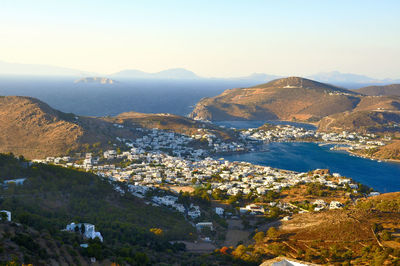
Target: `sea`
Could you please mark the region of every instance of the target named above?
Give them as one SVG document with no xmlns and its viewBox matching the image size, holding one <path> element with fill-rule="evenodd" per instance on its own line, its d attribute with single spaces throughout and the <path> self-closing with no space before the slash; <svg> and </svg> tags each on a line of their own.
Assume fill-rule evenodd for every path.
<svg viewBox="0 0 400 266">
<path fill-rule="evenodd" d="M 223 158 L 229 161 L 244 161 L 259 165 L 302 172 L 317 169 L 330 169 L 331 173 L 338 173 L 343 176 L 351 178 L 356 181 L 368 186 L 382 193 L 400 191 L 400 163 L 392 162 L 380 162 L 373 160 L 353 156 L 345 151 L 329 150 L 334 145 L 319 145 L 318 143 L 300 142 L 274 142 L 265 145 L 265 150 L 253 152 L 228 155 Z M 226 121 L 217 123 L 229 127 L 246 128 L 253 128 L 261 125 L 267 121 Z M 297 123 L 281 121 L 273 121 L 279 124 L 289 124 L 302 127 L 302 123 Z"/>
</svg>

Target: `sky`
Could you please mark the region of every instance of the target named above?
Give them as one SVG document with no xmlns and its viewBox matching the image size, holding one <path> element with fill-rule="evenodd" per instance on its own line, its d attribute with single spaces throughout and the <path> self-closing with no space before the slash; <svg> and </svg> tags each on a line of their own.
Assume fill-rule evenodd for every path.
<svg viewBox="0 0 400 266">
<path fill-rule="evenodd" d="M 148 72 L 155 72 L 170 68 L 186 68 L 203 77 L 230 77 L 261 73 L 304 76 L 320 72 L 335 71 L 362 74 L 377 78 L 400 78 L 400 0 L 344 0 L 273 0 L 158 0 L 67 0 L 0 0 L 0 61 L 33 64 L 46 64 L 108 74 L 125 69 L 137 69 Z"/>
</svg>

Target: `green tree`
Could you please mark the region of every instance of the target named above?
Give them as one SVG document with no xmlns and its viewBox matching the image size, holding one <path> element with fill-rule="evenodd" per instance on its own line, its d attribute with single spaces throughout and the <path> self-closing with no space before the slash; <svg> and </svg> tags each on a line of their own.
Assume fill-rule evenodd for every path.
<svg viewBox="0 0 400 266">
<path fill-rule="evenodd" d="M 3 221 L 7 221 L 7 217 L 8 218 L 6 213 L 4 212 L 0 212 L 0 220 Z"/>
<path fill-rule="evenodd" d="M 142 252 L 137 252 L 134 257 L 135 261 L 137 264 L 138 265 L 148 265 L 149 263 L 149 259 L 147 255 L 148 254 L 146 254 Z"/>
</svg>

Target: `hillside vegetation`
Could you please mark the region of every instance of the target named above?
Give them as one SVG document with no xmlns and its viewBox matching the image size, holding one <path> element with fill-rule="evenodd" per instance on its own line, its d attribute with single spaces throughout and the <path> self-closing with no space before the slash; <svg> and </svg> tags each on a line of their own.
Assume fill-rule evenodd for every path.
<svg viewBox="0 0 400 266">
<path fill-rule="evenodd" d="M 22 177 L 27 178 L 24 185 L 19 186 L 11 185 L 7 188 L 1 187 L 0 209 L 5 209 L 12 212 L 12 220 L 42 233 L 48 232 L 54 237 L 63 239 L 64 233 L 60 231 L 72 222 L 78 223 L 82 222 L 94 224 L 104 238 L 104 244 L 100 245 L 94 252 L 98 259 L 112 258 L 114 256 L 122 256 L 125 244 L 130 246 L 128 253 L 133 255 L 149 245 L 149 256 L 152 249 L 159 247 L 160 251 L 169 247 L 167 240 L 191 239 L 195 232 L 194 228 L 186 222 L 182 215 L 168 210 L 147 205 L 141 200 L 132 196 L 128 193 L 120 194 L 114 188 L 114 184 L 93 174 L 51 165 L 34 164 L 30 167 L 24 162 L 9 155 L 0 155 L 0 176 L 1 180 Z M 33 258 L 40 259 L 50 259 L 54 256 L 36 254 L 28 249 L 25 253 L 15 252 L 21 261 L 26 253 Z M 161 228 L 164 233 L 162 238 L 157 237 L 148 230 L 152 228 Z M 3 246 L 3 255 L 10 257 L 14 252 Z M 72 237 L 71 245 L 86 243 L 81 240 Z"/>
<path fill-rule="evenodd" d="M 267 258 L 283 255 L 289 257 L 320 264 L 337 265 L 398 265 L 400 261 L 400 209 L 400 193 L 391 193 L 361 200 L 347 209 L 325 211 L 318 213 L 306 213 L 294 215 L 291 220 L 282 222 L 279 226 L 268 230 L 264 237 L 264 232 L 254 237 L 257 242 L 253 249 L 256 254 L 262 254 Z"/>
<path fill-rule="evenodd" d="M 131 265 L 173 265 L 177 264 L 196 265 L 203 263 L 210 265 L 226 265 L 224 256 L 205 255 L 201 256 L 185 252 L 185 245 L 169 243 L 173 240 L 195 240 L 196 234 L 194 227 L 185 220 L 182 214 L 163 208 L 145 204 L 143 200 L 132 196 L 127 192 L 123 193 L 116 191 L 115 186 L 119 186 L 120 190 L 125 191 L 124 184 L 114 183 L 93 174 L 51 165 L 35 164 L 30 165 L 21 158 L 17 159 L 11 155 L 0 154 L 0 181 L 15 178 L 27 178 L 23 185 L 0 186 L 0 209 L 12 212 L 12 223 L 0 219 L 0 264 L 13 260 L 18 264 L 29 263 L 36 265 L 88 265 L 90 257 L 94 257 L 104 265 L 110 265 L 112 261 L 123 265 L 127 263 Z M 71 222 L 94 224 L 105 240 L 102 242 L 82 238 L 78 233 L 61 231 Z M 89 243 L 88 249 L 79 247 L 84 243 Z"/>
</svg>

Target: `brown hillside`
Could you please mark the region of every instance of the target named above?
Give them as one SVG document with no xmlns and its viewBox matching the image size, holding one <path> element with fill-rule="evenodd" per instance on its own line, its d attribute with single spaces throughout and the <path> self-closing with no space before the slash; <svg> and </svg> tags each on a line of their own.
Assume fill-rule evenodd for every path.
<svg viewBox="0 0 400 266">
<path fill-rule="evenodd" d="M 361 94 L 373 96 L 387 95 L 391 95 L 400 96 L 400 84 L 390 84 L 392 85 L 380 86 L 370 86 L 361 88 L 357 90 L 353 90 Z"/>
<path fill-rule="evenodd" d="M 362 97 L 361 100 L 354 110 L 355 111 L 375 111 L 379 110 L 392 111 L 400 111 L 400 97 L 390 96 L 365 96 L 367 97 Z"/>
<path fill-rule="evenodd" d="M 9 96 L 0 98 L 0 152 L 11 152 L 17 155 L 23 155 L 29 159 L 42 158 L 49 156 L 56 156 L 65 155 L 70 151 L 80 150 L 81 147 L 88 144 L 99 143 L 105 145 L 110 141 L 115 141 L 115 136 L 124 137 L 134 137 L 129 130 L 116 128 L 109 122 L 102 119 L 87 117 L 78 117 L 73 114 L 69 114 L 58 111 L 38 100 L 30 97 Z"/>
<path fill-rule="evenodd" d="M 324 132 L 333 131 L 339 132 L 344 131 L 355 132 L 353 131 L 365 133 L 371 132 L 375 133 L 392 132 L 398 131 L 398 128 L 394 125 L 400 123 L 400 112 L 398 111 L 388 112 L 390 111 L 356 111 L 354 112 L 347 112 L 336 114 L 323 118 L 320 122 L 318 128 L 319 131 L 326 131 Z"/>
<path fill-rule="evenodd" d="M 380 147 L 370 153 L 370 156 L 377 159 L 385 159 L 400 160 L 400 140 L 396 140 L 391 143 L 387 145 Z"/>
<path fill-rule="evenodd" d="M 199 130 L 201 131 L 205 130 L 218 136 L 224 139 L 231 139 L 235 138 L 232 131 L 227 129 L 223 129 L 219 127 L 212 124 L 193 120 L 193 119 L 171 114 L 149 114 L 133 112 L 126 112 L 118 115 L 118 116 L 111 118 L 103 118 L 107 121 L 110 121 L 114 123 L 119 123 L 119 124 L 140 126 L 141 127 L 150 129 L 155 128 L 163 130 L 174 131 L 172 132 L 188 135 L 192 135 L 199 134 Z"/>
<path fill-rule="evenodd" d="M 0 152 L 12 152 L 16 154 L 22 154 L 31 158 L 36 156 L 53 155 L 71 148 L 76 148 L 79 140 L 84 134 L 83 128 L 77 124 L 73 122 L 74 116 L 68 116 L 67 114 L 59 112 L 53 109 L 46 104 L 36 99 L 25 97 L 7 96 L 9 97 L 0 97 Z"/>
<path fill-rule="evenodd" d="M 350 91 L 330 85 L 298 77 L 290 77 L 276 80 L 250 88 L 243 88 L 227 90 L 220 95 L 212 98 L 205 98 L 198 103 L 190 116 L 197 119 L 216 120 L 271 120 L 275 119 L 284 120 L 317 121 L 328 115 L 354 109 L 360 100 L 359 95 Z"/>
<path fill-rule="evenodd" d="M 65 155 L 70 151 L 79 151 L 95 143 L 100 143 L 99 148 L 109 148 L 109 142 L 114 143 L 116 138 L 136 139 L 138 132 L 131 129 L 137 127 L 162 129 L 189 135 L 196 134 L 205 130 L 225 139 L 231 139 L 235 138 L 233 131 L 228 129 L 222 129 L 214 125 L 175 115 L 159 114 L 124 113 L 116 117 L 107 117 L 101 118 L 76 116 L 72 114 L 67 114 L 56 110 L 36 99 L 28 97 L 8 96 L 0 98 L 0 153 L 12 152 L 17 155 L 23 155 L 27 158 L 31 159 Z M 125 124 L 124 128 L 114 127 L 114 123 Z"/>
</svg>

